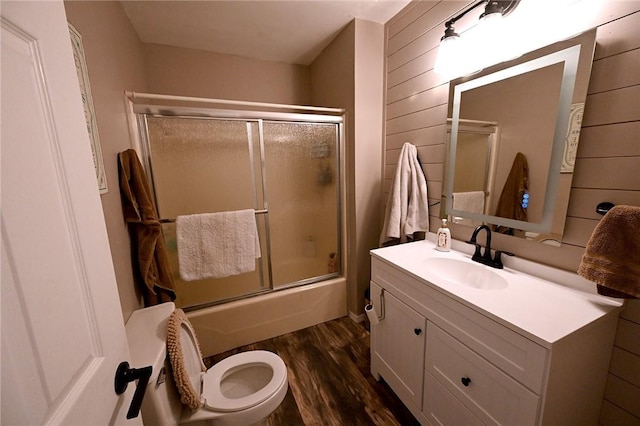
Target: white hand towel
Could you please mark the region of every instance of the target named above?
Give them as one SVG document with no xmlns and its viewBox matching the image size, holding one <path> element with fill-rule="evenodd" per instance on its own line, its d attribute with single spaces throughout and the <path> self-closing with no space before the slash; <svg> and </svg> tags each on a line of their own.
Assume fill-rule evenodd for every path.
<svg viewBox="0 0 640 426">
<path fill-rule="evenodd" d="M 178 257 L 180 277 L 185 281 L 190 281 L 208 278 L 219 278 L 255 271 L 255 259 L 261 256 L 254 209 L 236 211 L 178 216 L 176 222 Z"/>
<path fill-rule="evenodd" d="M 417 148 L 409 143 L 405 143 L 402 148 L 387 204 L 385 219 L 379 242 L 381 246 L 388 241 L 399 238 L 401 242 L 407 242 L 407 236 L 411 237 L 415 231 L 428 231 L 429 225 L 429 218 L 426 180 L 417 156 Z"/>
</svg>

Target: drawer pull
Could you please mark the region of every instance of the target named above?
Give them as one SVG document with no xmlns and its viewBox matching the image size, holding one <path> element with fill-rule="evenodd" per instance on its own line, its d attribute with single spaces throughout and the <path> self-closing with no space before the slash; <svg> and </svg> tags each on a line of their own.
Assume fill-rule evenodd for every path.
<svg viewBox="0 0 640 426">
<path fill-rule="evenodd" d="M 471 382 L 471 379 L 467 377 L 462 377 L 461 380 L 462 384 L 466 387 L 468 387 Z"/>
<path fill-rule="evenodd" d="M 422 331 L 420 328 L 414 328 L 414 332 L 416 335 L 420 335 Z"/>
</svg>

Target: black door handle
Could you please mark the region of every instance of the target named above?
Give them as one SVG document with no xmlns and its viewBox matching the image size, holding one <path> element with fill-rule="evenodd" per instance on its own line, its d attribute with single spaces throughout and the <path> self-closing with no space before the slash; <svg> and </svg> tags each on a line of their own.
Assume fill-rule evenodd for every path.
<svg viewBox="0 0 640 426">
<path fill-rule="evenodd" d="M 125 392 L 129 382 L 139 380 L 130 406 L 126 418 L 129 419 L 137 417 L 139 414 L 142 402 L 148 382 L 152 374 L 152 366 L 143 367 L 138 369 L 129 367 L 129 363 L 124 361 L 119 364 L 117 369 L 114 384 L 115 392 L 119 395 Z"/>
</svg>

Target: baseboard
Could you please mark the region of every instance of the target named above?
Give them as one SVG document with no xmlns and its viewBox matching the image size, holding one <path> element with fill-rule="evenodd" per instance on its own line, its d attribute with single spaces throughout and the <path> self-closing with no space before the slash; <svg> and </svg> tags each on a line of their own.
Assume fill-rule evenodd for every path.
<svg viewBox="0 0 640 426">
<path fill-rule="evenodd" d="M 366 316 L 364 313 L 359 315 L 354 314 L 354 313 L 349 311 L 348 315 L 350 319 L 357 323 L 360 323 L 365 321 Z"/>
</svg>

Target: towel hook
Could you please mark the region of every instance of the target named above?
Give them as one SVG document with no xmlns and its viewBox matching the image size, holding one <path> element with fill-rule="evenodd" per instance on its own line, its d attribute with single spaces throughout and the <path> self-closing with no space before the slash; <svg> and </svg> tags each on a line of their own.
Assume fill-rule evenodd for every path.
<svg viewBox="0 0 640 426">
<path fill-rule="evenodd" d="M 615 206 L 616 205 L 610 202 L 600 202 L 596 207 L 596 213 L 600 214 L 601 215 L 605 215 L 609 210 Z"/>
</svg>

